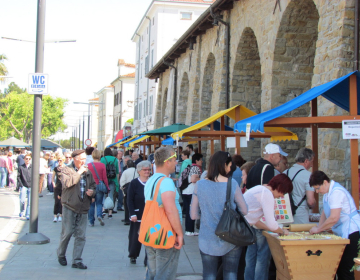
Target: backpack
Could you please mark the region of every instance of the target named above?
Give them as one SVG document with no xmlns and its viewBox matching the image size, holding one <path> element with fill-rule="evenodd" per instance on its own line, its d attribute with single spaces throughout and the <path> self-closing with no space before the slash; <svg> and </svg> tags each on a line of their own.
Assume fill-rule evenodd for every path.
<svg viewBox="0 0 360 280">
<path fill-rule="evenodd" d="M 188 181 L 188 177 L 190 173 L 191 167 L 193 166 L 189 165 L 184 169 L 179 178 L 179 187 L 181 191 L 185 190 L 190 184 L 191 182 Z"/>
<path fill-rule="evenodd" d="M 303 198 L 301 200 L 296 206 L 292 197 L 292 193 L 289 194 L 291 208 L 293 216 L 296 214 L 296 211 L 301 204 L 303 203 L 306 198 L 306 192 Z M 295 178 L 300 172 L 304 170 L 305 169 L 300 169 L 302 170 L 298 170 L 298 171 L 291 180 L 293 182 Z M 290 178 L 288 174 L 289 174 L 289 171 L 290 167 L 287 171 L 286 175 Z"/>
<path fill-rule="evenodd" d="M 107 161 L 105 155 L 104 158 L 106 162 L 106 170 L 107 178 L 112 179 L 116 178 L 116 168 L 115 163 L 116 157 L 112 163 Z"/>
</svg>

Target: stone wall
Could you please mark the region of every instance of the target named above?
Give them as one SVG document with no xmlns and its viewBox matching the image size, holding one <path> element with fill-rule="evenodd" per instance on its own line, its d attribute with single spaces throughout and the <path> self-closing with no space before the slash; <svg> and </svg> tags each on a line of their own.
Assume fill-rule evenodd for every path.
<svg viewBox="0 0 360 280">
<path fill-rule="evenodd" d="M 258 113 L 277 107 L 313 87 L 335 79 L 352 71 L 353 52 L 354 40 L 353 36 L 354 20 L 354 0 L 280 0 L 281 12 L 278 6 L 273 14 L 276 1 L 254 0 L 235 1 L 232 10 L 222 12 L 223 19 L 230 23 L 231 42 L 230 47 L 230 106 L 241 104 Z M 178 112 L 176 122 L 191 124 L 226 108 L 226 29 L 224 25 L 220 25 L 207 30 L 205 34 L 197 36 L 193 51 L 188 49 L 175 62 L 178 72 L 177 98 Z M 319 132 L 319 168 L 325 171 L 334 179 L 343 182 L 349 178 L 349 142 L 341 140 L 341 131 L 335 129 L 327 130 L 322 128 Z M 311 146 L 310 130 L 288 128 L 298 134 L 299 141 L 288 141 L 279 143 L 285 151 L 289 153 L 289 162 L 292 163 L 297 150 L 304 146 Z M 270 141 L 267 139 L 249 142 L 249 148 L 242 148 L 241 152 L 245 159 L 252 160 L 261 156 L 261 147 Z M 318 99 L 319 115 L 337 115 L 344 114 L 341 109 L 321 97 Z M 161 75 L 158 98 L 163 97 L 165 89 L 169 86 L 170 68 Z M 310 103 L 290 112 L 289 116 L 308 116 L 310 112 Z M 168 104 L 160 103 L 166 110 L 172 110 L 173 92 L 168 92 L 170 98 Z M 185 112 L 182 104 L 187 104 Z M 184 92 L 188 92 L 187 101 Z"/>
</svg>

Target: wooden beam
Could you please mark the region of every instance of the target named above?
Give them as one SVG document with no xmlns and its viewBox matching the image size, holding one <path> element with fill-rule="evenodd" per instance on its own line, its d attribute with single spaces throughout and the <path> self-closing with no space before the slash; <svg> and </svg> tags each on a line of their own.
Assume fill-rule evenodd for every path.
<svg viewBox="0 0 360 280">
<path fill-rule="evenodd" d="M 236 135 L 235 139 L 236 147 L 235 153 L 239 155 L 240 155 L 241 150 L 240 143 L 240 137 L 236 132 L 235 136 Z M 239 120 L 240 122 L 240 107 L 239 105 L 236 109 L 235 107 L 235 122 L 236 124 Z"/>
<path fill-rule="evenodd" d="M 287 124 L 286 126 L 279 124 L 271 125 L 267 125 L 267 123 L 265 123 L 264 126 L 267 127 L 285 127 L 283 128 L 289 127 L 293 128 L 297 127 L 304 128 L 311 128 L 312 124 L 313 123 L 309 124 Z M 341 129 L 342 127 L 342 123 L 321 123 L 316 125 L 318 126 L 316 127 L 320 128 L 324 128 Z"/>
<path fill-rule="evenodd" d="M 197 30 L 193 32 L 192 35 L 195 36 L 202 35 L 206 33 L 206 30 Z"/>
<path fill-rule="evenodd" d="M 314 157 L 312 171 L 314 171 L 318 170 L 318 125 L 316 124 L 311 124 L 311 133 L 312 149 L 314 153 Z M 311 101 L 311 113 L 312 117 L 316 117 L 318 114 L 317 102 L 317 98 L 316 98 Z M 313 209 L 314 214 L 319 212 L 319 198 L 318 193 L 315 192 L 316 205 Z"/>
<path fill-rule="evenodd" d="M 234 131 L 193 131 L 185 133 L 184 132 L 183 136 L 206 137 L 217 137 L 221 136 L 230 137 L 241 136 L 241 137 L 246 135 L 245 132 L 237 133 L 232 132 Z M 294 134 L 290 132 L 267 132 L 263 133 L 257 132 L 252 132 L 251 134 L 251 138 L 255 137 L 256 138 L 260 138 L 265 137 L 263 138 L 274 136 L 290 136 Z"/>
<path fill-rule="evenodd" d="M 351 190 L 352 196 L 355 202 L 357 210 L 359 207 L 359 187 L 358 189 L 359 184 L 358 161 L 358 157 L 359 153 L 358 148 L 358 139 L 350 139 L 350 149 L 351 171 Z M 349 83 L 350 87 L 349 94 L 349 99 L 350 115 L 358 115 L 357 100 L 357 78 L 356 74 L 350 75 Z"/>
<path fill-rule="evenodd" d="M 220 119 L 220 131 L 225 131 L 225 118 L 223 115 Z M 221 150 L 224 151 L 225 151 L 225 138 L 224 136 L 220 136 L 220 142 Z"/>
<path fill-rule="evenodd" d="M 210 150 L 211 150 L 210 154 L 213 155 L 214 153 L 214 140 L 210 140 Z M 210 132 L 212 132 L 213 134 L 214 130 L 214 123 L 211 123 L 210 126 Z"/>
<path fill-rule="evenodd" d="M 219 8 L 218 6 L 218 10 L 225 11 L 225 10 L 229 10 L 233 9 L 233 2 L 229 2 L 225 4 L 220 6 Z"/>
<path fill-rule="evenodd" d="M 283 118 L 277 118 L 267 122 L 265 126 L 277 126 L 290 127 L 294 124 L 306 124 L 310 125 L 311 124 L 332 123 L 340 123 L 344 120 L 360 120 L 360 115 L 353 114 L 349 113 L 351 114 L 348 116 L 325 116 L 309 117 L 305 117 Z"/>
</svg>

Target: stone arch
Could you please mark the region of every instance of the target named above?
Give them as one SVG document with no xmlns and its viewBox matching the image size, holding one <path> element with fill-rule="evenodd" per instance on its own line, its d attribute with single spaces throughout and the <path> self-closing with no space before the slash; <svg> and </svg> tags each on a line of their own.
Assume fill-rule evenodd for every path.
<svg viewBox="0 0 360 280">
<path fill-rule="evenodd" d="M 274 57 L 272 72 L 271 95 L 271 107 L 274 108 L 290 100 L 311 88 L 314 66 L 314 62 L 318 33 L 319 13 L 313 0 L 306 0 L 300 1 L 292 0 L 288 5 L 282 17 L 275 42 Z M 299 141 L 293 141 L 287 142 L 286 148 L 290 155 L 289 161 L 293 161 L 295 155 L 297 150 L 306 145 L 306 129 L 291 129 L 298 134 Z M 308 116 L 310 112 L 310 104 L 306 104 L 291 112 L 286 116 Z"/>
<path fill-rule="evenodd" d="M 177 104 L 177 118 L 176 116 L 177 123 L 181 123 L 185 124 L 187 111 L 187 101 L 189 94 L 189 80 L 187 72 L 184 72 L 181 82 L 179 94 Z"/>
<path fill-rule="evenodd" d="M 257 113 L 261 113 L 261 66 L 258 46 L 256 37 L 253 30 L 248 27 L 244 29 L 238 45 L 233 72 L 232 83 L 232 88 L 230 96 L 230 107 L 241 104 L 254 111 Z"/>
<path fill-rule="evenodd" d="M 209 53 L 204 70 L 203 81 L 201 96 L 200 101 L 201 110 L 199 110 L 199 120 L 203 120 L 211 116 L 211 104 L 213 92 L 213 87 L 215 68 L 215 64 L 216 62 L 215 57 L 213 53 Z"/>
<path fill-rule="evenodd" d="M 167 102 L 168 88 L 166 88 L 163 95 L 162 101 L 162 105 L 161 110 L 162 110 L 161 117 L 162 115 L 161 120 L 161 126 L 163 127 L 166 120 L 165 121 L 165 116 L 166 112 Z"/>
</svg>

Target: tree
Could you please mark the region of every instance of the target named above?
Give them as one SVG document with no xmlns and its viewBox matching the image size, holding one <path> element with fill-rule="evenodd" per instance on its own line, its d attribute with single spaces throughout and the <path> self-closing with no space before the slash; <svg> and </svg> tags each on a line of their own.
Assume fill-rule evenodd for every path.
<svg viewBox="0 0 360 280">
<path fill-rule="evenodd" d="M 20 140 L 30 143 L 33 127 L 33 120 L 34 100 L 33 96 L 25 92 L 20 94 L 16 91 L 12 91 L 4 97 L 0 99 L 0 132 L 2 136 L 10 137 L 11 133 L 15 132 L 14 136 L 20 138 Z M 66 106 L 67 100 L 62 98 L 47 96 L 43 96 L 42 109 L 41 134 L 41 138 L 46 138 L 54 134 L 58 131 L 62 131 L 67 127 L 63 121 L 64 113 L 64 107 Z"/>
<path fill-rule="evenodd" d="M 70 137 L 70 139 L 60 140 L 60 145 L 64 148 L 69 149 L 73 149 L 73 147 L 71 147 L 71 144 L 74 139 L 77 147 L 79 140 L 79 138 Z"/>
<path fill-rule="evenodd" d="M 0 54 L 0 76 L 6 76 L 8 73 L 7 67 L 5 66 L 4 61 L 8 59 L 7 58 L 4 54 Z M 4 81 L 6 79 L 4 78 L 0 78 L 0 81 Z"/>
<path fill-rule="evenodd" d="M 126 122 L 126 123 L 130 123 L 132 126 L 133 124 L 134 119 L 132 117 L 130 120 L 129 118 Z"/>
<path fill-rule="evenodd" d="M 16 83 L 12 82 L 8 85 L 8 88 L 4 90 L 5 94 L 15 91 L 16 92 L 19 94 L 26 92 L 26 88 L 24 89 L 20 88 Z"/>
</svg>

